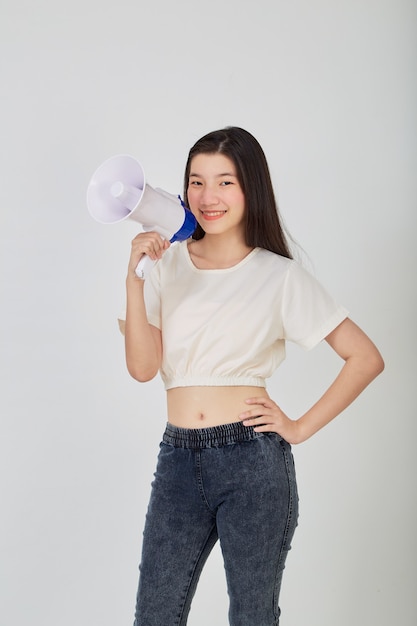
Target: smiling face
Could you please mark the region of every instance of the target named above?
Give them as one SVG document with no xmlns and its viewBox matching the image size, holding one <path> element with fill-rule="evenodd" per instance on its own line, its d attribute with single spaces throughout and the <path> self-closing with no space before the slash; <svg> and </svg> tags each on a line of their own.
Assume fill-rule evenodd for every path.
<svg viewBox="0 0 417 626">
<path fill-rule="evenodd" d="M 241 188 L 233 161 L 221 153 L 201 153 L 192 158 L 187 191 L 189 208 L 206 234 L 238 233 L 242 237 L 244 233 L 245 198 Z"/>
</svg>

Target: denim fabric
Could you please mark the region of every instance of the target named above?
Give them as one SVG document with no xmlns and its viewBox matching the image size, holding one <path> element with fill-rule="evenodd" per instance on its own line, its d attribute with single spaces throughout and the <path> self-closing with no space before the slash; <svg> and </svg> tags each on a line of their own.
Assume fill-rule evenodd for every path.
<svg viewBox="0 0 417 626">
<path fill-rule="evenodd" d="M 145 525 L 137 602 L 134 626 L 184 626 L 187 622 L 190 606 L 203 565 L 218 538 L 223 556 L 230 602 L 228 623 L 232 626 L 278 626 L 280 612 L 278 601 L 283 570 L 298 516 L 298 499 L 293 459 L 290 445 L 275 433 L 255 433 L 253 428 L 238 423 L 203 429 L 182 429 L 168 425 L 162 441 Z"/>
</svg>

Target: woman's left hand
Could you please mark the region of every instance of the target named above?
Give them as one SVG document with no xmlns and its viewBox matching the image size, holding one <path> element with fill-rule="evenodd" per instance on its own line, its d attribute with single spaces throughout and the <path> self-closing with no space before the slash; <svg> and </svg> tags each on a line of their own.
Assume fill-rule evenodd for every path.
<svg viewBox="0 0 417 626">
<path fill-rule="evenodd" d="M 256 408 L 250 409 L 240 414 L 239 418 L 245 426 L 250 426 L 254 427 L 255 432 L 276 432 L 290 444 L 302 443 L 302 439 L 298 422 L 290 419 L 280 408 L 278 405 L 269 398 L 263 397 L 253 397 L 246 400 L 246 404 L 256 405 Z"/>
</svg>

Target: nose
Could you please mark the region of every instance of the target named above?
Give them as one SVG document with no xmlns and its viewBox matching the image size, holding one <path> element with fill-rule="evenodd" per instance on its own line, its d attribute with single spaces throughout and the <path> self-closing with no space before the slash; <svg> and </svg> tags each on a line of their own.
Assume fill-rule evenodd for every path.
<svg viewBox="0 0 417 626">
<path fill-rule="evenodd" d="M 210 206 L 219 204 L 219 199 L 216 193 L 214 188 L 210 185 L 205 185 L 202 190 L 200 198 L 200 204 L 203 206 Z"/>
</svg>

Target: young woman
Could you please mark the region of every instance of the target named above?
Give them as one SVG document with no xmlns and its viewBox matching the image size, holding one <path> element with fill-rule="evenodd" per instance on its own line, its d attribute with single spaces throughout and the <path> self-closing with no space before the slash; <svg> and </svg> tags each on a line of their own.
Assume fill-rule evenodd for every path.
<svg viewBox="0 0 417 626">
<path fill-rule="evenodd" d="M 243 129 L 231 127 L 205 135 L 190 151 L 185 173 L 184 199 L 199 224 L 192 239 L 172 246 L 155 232 L 140 233 L 133 241 L 127 279 L 127 310 L 124 328 L 128 371 L 137 381 L 150 381 L 160 370 L 167 392 L 168 421 L 161 445 L 144 532 L 135 626 L 184 626 L 187 620 L 191 602 L 204 562 L 218 538 L 221 544 L 230 600 L 229 623 L 233 626 L 271 626 L 279 624 L 278 598 L 285 561 L 297 522 L 298 500 L 291 446 L 305 441 L 344 410 L 383 369 L 383 361 L 375 345 L 311 275 L 293 260 L 279 218 L 266 159 L 257 139 Z M 287 339 L 309 349 L 324 339 L 345 363 L 323 396 L 299 418 L 290 418 L 267 393 L 265 381 L 284 359 Z M 146 282 L 136 277 L 135 268 L 144 254 L 158 260 Z"/>
</svg>

